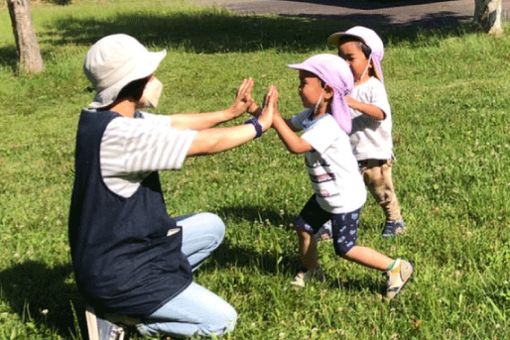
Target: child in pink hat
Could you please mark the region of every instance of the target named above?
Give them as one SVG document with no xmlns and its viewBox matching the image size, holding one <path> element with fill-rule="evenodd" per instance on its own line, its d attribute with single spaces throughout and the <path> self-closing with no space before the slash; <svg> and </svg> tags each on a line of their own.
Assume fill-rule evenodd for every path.
<svg viewBox="0 0 510 340">
<path fill-rule="evenodd" d="M 388 282 L 386 295 L 389 300 L 396 295 L 412 275 L 413 267 L 408 261 L 390 258 L 373 249 L 356 245 L 357 233 L 361 210 L 366 198 L 366 190 L 359 172 L 357 163 L 352 153 L 348 135 L 350 128 L 349 110 L 346 99 L 353 86 L 353 77 L 346 62 L 338 56 L 327 54 L 319 54 L 309 58 L 302 63 L 289 65 L 290 68 L 298 70 L 300 79 L 299 92 L 305 110 L 288 120 L 283 119 L 277 107 L 277 90 L 273 90 L 273 127 L 289 151 L 295 154 L 304 154 L 306 167 L 314 192 L 300 213 L 295 222 L 299 243 L 299 253 L 302 266 L 291 283 L 298 287 L 305 287 L 305 282 L 313 278 L 324 279 L 319 265 L 316 240 L 313 236 L 327 221 L 331 221 L 333 236 L 333 243 L 336 254 L 346 259 L 388 273 Z M 305 130 L 300 136 L 294 131 Z M 249 111 L 255 111 L 252 106 Z"/>
<path fill-rule="evenodd" d="M 392 130 L 392 122 L 391 111 L 386 92 L 381 64 L 384 54 L 384 48 L 383 43 L 377 33 L 367 27 L 355 26 L 344 32 L 338 32 L 333 34 L 328 38 L 328 42 L 337 46 L 339 56 L 347 61 L 354 77 L 354 87 L 350 96 L 346 97 L 352 119 L 352 131 L 350 135 L 350 140 L 354 154 L 358 162 L 365 184 L 385 213 L 386 220 L 383 232 L 383 237 L 392 237 L 404 232 L 405 226 L 401 213 L 400 206 L 395 192 L 391 174 L 393 155 Z"/>
</svg>

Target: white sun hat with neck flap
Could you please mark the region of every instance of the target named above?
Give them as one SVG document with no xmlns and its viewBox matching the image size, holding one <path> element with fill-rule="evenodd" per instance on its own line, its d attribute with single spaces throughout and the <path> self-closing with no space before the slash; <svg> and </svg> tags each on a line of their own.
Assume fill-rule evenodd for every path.
<svg viewBox="0 0 510 340">
<path fill-rule="evenodd" d="M 333 44 L 338 46 L 340 39 L 345 36 L 350 36 L 356 38 L 360 40 L 364 43 L 371 49 L 371 53 L 370 57 L 372 62 L 375 69 L 376 76 L 379 80 L 384 81 L 383 73 L 382 71 L 381 62 L 384 56 L 384 45 L 381 39 L 375 31 L 366 27 L 360 26 L 355 26 L 343 32 L 337 32 L 330 35 L 327 40 L 328 44 Z"/>
<path fill-rule="evenodd" d="M 162 60 L 166 55 L 166 50 L 155 52 L 150 52 L 137 39 L 125 34 L 114 34 L 102 38 L 93 45 L 88 51 L 84 61 L 83 68 L 85 74 L 96 90 L 96 95 L 92 103 L 88 104 L 88 108 L 96 109 L 108 106 L 114 102 L 122 88 L 133 81 L 147 77 L 154 73 Z"/>
</svg>

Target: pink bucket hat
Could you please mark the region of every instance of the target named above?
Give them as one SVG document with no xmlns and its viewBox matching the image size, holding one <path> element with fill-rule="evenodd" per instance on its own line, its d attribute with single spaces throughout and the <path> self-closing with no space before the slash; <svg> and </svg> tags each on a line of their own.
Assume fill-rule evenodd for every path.
<svg viewBox="0 0 510 340">
<path fill-rule="evenodd" d="M 149 52 L 137 39 L 125 34 L 114 34 L 102 38 L 93 45 L 88 51 L 84 61 L 83 68 L 85 74 L 93 85 L 96 91 L 96 95 L 92 103 L 88 104 L 88 108 L 99 108 L 107 106 L 114 102 L 122 88 L 133 81 L 147 77 L 154 73 L 162 60 L 166 55 L 166 50 L 155 52 Z"/>
<path fill-rule="evenodd" d="M 347 63 L 341 58 L 335 55 L 329 54 L 321 54 L 310 57 L 300 64 L 291 64 L 287 66 L 292 69 L 307 71 L 314 74 L 319 78 L 327 85 L 333 89 L 332 115 L 343 130 L 349 134 L 351 131 L 352 126 L 349 108 L 344 97 L 350 93 L 353 87 L 353 76 Z"/>
<path fill-rule="evenodd" d="M 368 46 L 371 50 L 371 58 L 373 65 L 375 69 L 376 77 L 383 81 L 384 81 L 383 73 L 382 71 L 381 62 L 384 56 L 384 45 L 381 39 L 376 32 L 371 29 L 361 26 L 355 26 L 344 32 L 337 32 L 330 35 L 327 40 L 330 44 L 338 45 L 340 38 L 344 36 L 349 36 L 354 37 L 359 39 Z"/>
</svg>

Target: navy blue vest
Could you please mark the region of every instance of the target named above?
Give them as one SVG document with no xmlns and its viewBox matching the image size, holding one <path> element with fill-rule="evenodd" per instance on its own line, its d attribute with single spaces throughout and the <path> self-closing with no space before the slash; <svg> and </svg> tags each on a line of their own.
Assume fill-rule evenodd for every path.
<svg viewBox="0 0 510 340">
<path fill-rule="evenodd" d="M 100 145 L 103 134 L 108 124 L 120 114 L 112 112 L 94 112 L 83 110 L 80 116 L 76 140 L 75 163 L 75 177 L 69 219 L 69 234 L 73 267 L 78 287 L 89 303 L 100 311 L 136 316 L 148 316 L 188 286 L 192 280 L 191 269 L 186 257 L 181 251 L 182 232 L 174 220 L 168 216 L 161 189 L 158 173 L 154 172 L 145 178 L 136 192 L 129 199 L 119 196 L 108 189 L 102 179 L 100 168 Z M 172 228 L 178 228 L 179 232 L 167 237 L 167 231 Z"/>
</svg>

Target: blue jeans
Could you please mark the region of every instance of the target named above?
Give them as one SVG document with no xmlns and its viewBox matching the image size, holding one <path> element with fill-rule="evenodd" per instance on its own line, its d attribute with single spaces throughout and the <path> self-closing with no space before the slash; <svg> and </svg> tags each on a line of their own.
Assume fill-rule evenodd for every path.
<svg viewBox="0 0 510 340">
<path fill-rule="evenodd" d="M 188 287 L 157 310 L 136 327 L 142 335 L 166 334 L 176 337 L 190 337 L 194 335 L 206 336 L 221 335 L 234 329 L 237 318 L 237 313 L 233 307 L 215 294 L 193 282 Z M 182 227 L 183 236 L 182 245 L 182 252 L 187 256 L 193 270 L 197 269 L 200 265 L 221 243 L 224 236 L 225 226 L 222 220 L 216 215 L 209 213 L 194 214 L 177 218 L 178 225 Z"/>
</svg>

